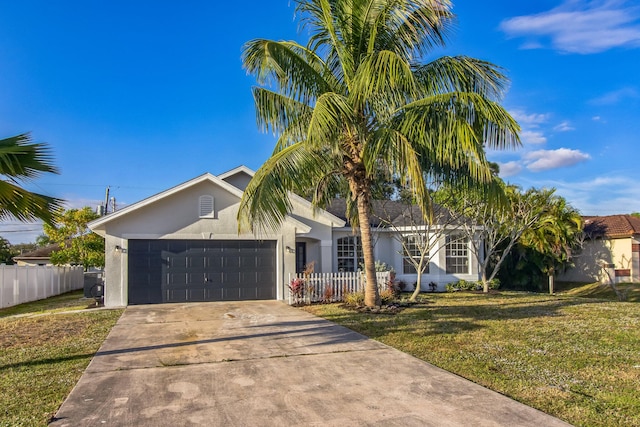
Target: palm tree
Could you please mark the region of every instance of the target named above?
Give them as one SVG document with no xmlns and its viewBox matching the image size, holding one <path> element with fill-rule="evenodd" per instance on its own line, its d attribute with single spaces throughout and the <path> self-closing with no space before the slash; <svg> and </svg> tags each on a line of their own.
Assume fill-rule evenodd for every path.
<svg viewBox="0 0 640 427">
<path fill-rule="evenodd" d="M 353 227 L 359 227 L 366 275 L 365 305 L 379 305 L 370 224 L 372 187 L 382 169 L 389 179 L 397 178 L 413 192 L 415 201 L 426 219 L 431 218 L 431 202 L 426 182 L 434 177 L 441 181 L 464 179 L 479 183 L 492 181 L 491 169 L 485 157 L 484 147 L 505 148 L 519 144 L 517 123 L 498 103 L 508 81 L 498 66 L 465 56 L 442 57 L 426 63 L 421 62 L 434 48 L 445 45 L 445 37 L 453 22 L 450 2 L 445 0 L 298 0 L 296 10 L 311 35 L 306 46 L 293 41 L 251 40 L 242 49 L 244 66 L 262 86 L 253 89 L 259 127 L 276 135 L 278 139 L 272 155 L 257 172 L 244 193 L 239 212 L 239 228 L 254 231 L 278 226 L 290 210 L 289 192 L 303 193 L 312 188 L 312 204 L 325 208 L 341 186 L 349 189 L 347 214 Z"/>
<path fill-rule="evenodd" d="M 537 192 L 547 201 L 543 214 L 535 225 L 527 230 L 522 236 L 521 241 L 522 245 L 534 251 L 531 257 L 531 262 L 535 263 L 542 272 L 548 274 L 549 292 L 554 294 L 554 273 L 570 264 L 573 250 L 578 248 L 580 235 L 583 225 L 582 217 L 577 210 L 567 203 L 565 199 L 555 194 L 555 189 L 542 189 Z"/>
<path fill-rule="evenodd" d="M 0 174 L 5 178 L 0 180 L 0 220 L 5 220 L 12 217 L 22 221 L 29 221 L 40 219 L 48 223 L 53 223 L 53 213 L 62 207 L 62 200 L 27 191 L 20 187 L 20 183 L 37 177 L 43 173 L 58 173 L 52 161 L 49 149 L 46 144 L 32 142 L 29 134 L 22 134 L 11 138 L 0 139 Z"/>
</svg>

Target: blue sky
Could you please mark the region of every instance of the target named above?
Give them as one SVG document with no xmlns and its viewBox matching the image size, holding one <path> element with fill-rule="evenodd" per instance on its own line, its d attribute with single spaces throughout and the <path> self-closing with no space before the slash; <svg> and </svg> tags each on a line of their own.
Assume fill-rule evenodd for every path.
<svg viewBox="0 0 640 427">
<path fill-rule="evenodd" d="M 298 30 L 293 7 L 287 0 L 275 1 L 215 2 L 196 0 L 181 2 L 157 1 L 67 1 L 24 0 L 0 2 L 0 138 L 30 131 L 34 140 L 50 143 L 61 175 L 48 175 L 26 185 L 28 189 L 68 200 L 69 207 L 96 206 L 103 198 L 108 185 L 119 206 L 130 204 L 206 172 L 219 174 L 242 164 L 256 170 L 272 152 L 274 138 L 258 132 L 250 89 L 255 81 L 243 71 L 240 56 L 243 43 L 254 38 L 307 40 Z M 523 187 L 553 187 L 586 216 L 640 211 L 640 188 L 637 177 L 640 153 L 640 5 L 635 1 L 542 0 L 523 2 L 490 0 L 453 3 L 458 22 L 446 49 L 434 52 L 434 56 L 465 54 L 502 65 L 512 82 L 503 104 L 521 124 L 523 147 L 514 151 L 489 153 L 491 160 L 501 163 L 503 179 Z M 39 225 L 0 222 L 0 235 L 13 243 L 33 241 L 41 231 Z"/>
</svg>

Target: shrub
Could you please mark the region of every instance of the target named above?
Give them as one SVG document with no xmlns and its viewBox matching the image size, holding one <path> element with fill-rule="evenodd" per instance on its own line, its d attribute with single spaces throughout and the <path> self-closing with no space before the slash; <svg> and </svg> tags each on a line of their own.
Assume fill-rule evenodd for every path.
<svg viewBox="0 0 640 427">
<path fill-rule="evenodd" d="M 356 307 L 363 306 L 364 304 L 364 292 L 349 292 L 344 295 L 344 301 L 347 305 Z"/>
<path fill-rule="evenodd" d="M 323 302 L 331 302 L 333 301 L 334 293 L 333 289 L 330 285 L 330 284 L 325 287 L 323 295 Z"/>
<path fill-rule="evenodd" d="M 494 278 L 493 280 L 489 281 L 489 289 L 491 290 L 498 289 L 500 286 L 500 282 L 498 278 Z"/>
<path fill-rule="evenodd" d="M 388 288 L 382 291 L 381 291 L 379 297 L 380 295 L 381 303 L 385 305 L 389 304 L 394 301 L 397 297 L 397 294 L 393 288 Z"/>
<path fill-rule="evenodd" d="M 457 281 L 446 284 L 446 292 L 469 291 L 478 291 L 483 290 L 483 285 L 482 281 L 467 281 L 463 279 Z M 489 281 L 489 289 L 492 290 L 500 288 L 500 282 L 497 278 Z"/>
</svg>

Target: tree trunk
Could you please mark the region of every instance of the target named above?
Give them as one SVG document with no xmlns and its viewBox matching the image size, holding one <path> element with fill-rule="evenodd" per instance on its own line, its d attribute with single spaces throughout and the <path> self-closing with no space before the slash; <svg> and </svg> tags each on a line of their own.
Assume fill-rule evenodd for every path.
<svg viewBox="0 0 640 427">
<path fill-rule="evenodd" d="M 552 296 L 554 293 L 554 270 L 552 269 L 550 269 L 548 274 L 549 274 L 548 278 L 549 292 Z"/>
<path fill-rule="evenodd" d="M 486 270 L 484 267 L 482 270 L 482 275 L 483 289 L 484 293 L 488 293 L 489 291 L 489 280 L 487 279 Z"/>
<path fill-rule="evenodd" d="M 423 265 L 423 261 L 421 261 L 416 269 L 417 273 L 416 286 L 410 298 L 410 301 L 415 302 L 421 290 L 421 281 L 423 270 L 424 270 Z"/>
<path fill-rule="evenodd" d="M 381 304 L 376 278 L 375 261 L 373 251 L 373 242 L 370 221 L 370 211 L 369 202 L 364 194 L 360 193 L 357 197 L 357 205 L 362 246 L 365 270 L 366 283 L 365 290 L 365 305 L 368 307 L 380 306 Z"/>
</svg>

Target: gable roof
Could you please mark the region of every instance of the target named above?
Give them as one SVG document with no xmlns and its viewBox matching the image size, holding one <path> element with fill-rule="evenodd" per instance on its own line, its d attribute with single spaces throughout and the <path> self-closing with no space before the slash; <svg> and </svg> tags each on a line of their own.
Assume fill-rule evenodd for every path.
<svg viewBox="0 0 640 427">
<path fill-rule="evenodd" d="M 255 171 L 254 171 L 247 167 L 243 165 L 241 165 L 228 171 L 218 175 L 217 177 L 220 179 L 225 180 L 230 177 L 236 175 L 243 173 L 251 177 L 255 176 Z"/>
<path fill-rule="evenodd" d="M 625 214 L 620 215 L 598 216 L 587 216 L 583 217 L 584 223 L 584 229 L 585 233 L 593 238 L 605 237 L 612 238 L 617 238 L 630 237 L 634 235 L 640 235 L 640 218 Z"/>
<path fill-rule="evenodd" d="M 246 175 L 250 177 L 254 176 L 255 172 L 244 165 L 242 165 L 217 176 L 210 173 L 206 173 L 162 192 L 156 194 L 124 208 L 104 216 L 93 221 L 88 224 L 89 228 L 94 231 L 105 224 L 174 194 L 206 181 L 212 182 L 240 199 L 243 195 L 243 190 L 233 185 L 226 180 L 238 175 Z M 298 201 L 310 209 L 317 215 L 338 226 L 343 226 L 344 222 L 340 218 L 333 215 L 325 210 L 315 208 L 310 202 L 301 197 L 291 193 L 292 199 Z M 309 232 L 311 227 L 288 215 L 286 220 L 293 221 L 302 232 Z"/>
<path fill-rule="evenodd" d="M 129 205 L 124 208 L 108 214 L 89 223 L 88 225 L 90 229 L 94 229 L 123 216 L 127 215 L 132 212 L 138 210 L 155 202 L 206 181 L 214 183 L 230 193 L 240 198 L 242 197 L 242 191 L 234 186 L 208 172 L 199 176 L 162 192 L 156 194 L 133 204 Z"/>
<path fill-rule="evenodd" d="M 322 218 L 326 221 L 339 227 L 344 226 L 344 221 L 341 217 L 337 216 L 326 210 L 314 207 L 308 200 L 294 193 L 290 193 L 290 197 L 292 201 L 297 201 L 313 212 L 314 218 L 317 217 Z M 228 183 L 229 179 L 242 174 L 249 176 L 251 178 L 255 175 L 255 171 L 243 165 L 241 165 L 217 176 Z"/>
</svg>

